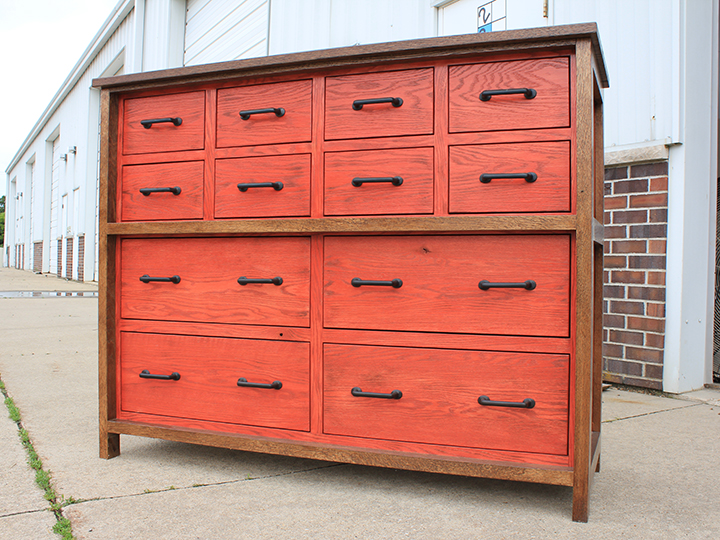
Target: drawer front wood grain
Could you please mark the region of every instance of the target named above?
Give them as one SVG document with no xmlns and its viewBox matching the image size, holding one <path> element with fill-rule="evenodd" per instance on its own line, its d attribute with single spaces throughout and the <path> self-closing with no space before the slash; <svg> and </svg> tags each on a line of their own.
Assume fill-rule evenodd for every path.
<svg viewBox="0 0 720 540">
<path fill-rule="evenodd" d="M 449 213 L 547 212 L 570 212 L 571 181 L 570 174 L 570 141 L 555 142 L 499 144 L 456 146 L 450 148 L 450 182 Z M 510 179 L 504 175 L 516 175 Z"/>
<path fill-rule="evenodd" d="M 185 220 L 203 218 L 203 189 L 204 163 L 200 161 L 123 166 L 122 170 L 121 187 L 121 221 Z M 156 189 L 174 191 L 147 191 Z"/>
<path fill-rule="evenodd" d="M 311 141 L 311 133 L 312 81 L 306 80 L 219 89 L 217 95 L 217 147 L 247 146 Z M 273 109 L 277 112 L 260 112 Z M 250 114 L 241 116 L 241 112 Z"/>
<path fill-rule="evenodd" d="M 215 218 L 273 217 L 298 217 L 310 215 L 310 154 L 254 157 L 216 160 L 215 194 Z"/>
<path fill-rule="evenodd" d="M 324 344 L 324 433 L 370 438 L 513 451 L 568 455 L 568 412 L 569 358 L 565 355 L 473 351 Z M 485 395 L 493 402 L 523 403 L 526 398 L 535 401 L 532 408 L 480 405 L 477 399 Z M 398 389 L 403 395 L 398 399 L 352 395 L 353 387 L 371 393 L 388 394 Z"/>
<path fill-rule="evenodd" d="M 403 149 L 339 152 L 325 153 L 325 215 L 431 214 L 433 210 L 433 148 L 410 148 Z"/>
<path fill-rule="evenodd" d="M 278 238 L 249 237 L 245 238 L 186 238 L 122 239 L 120 280 L 121 294 L 121 318 L 175 321 L 214 322 L 278 326 L 309 326 L 310 239 L 306 237 Z M 280 277 L 282 283 L 237 283 L 240 278 L 270 280 Z M 140 281 L 143 276 L 154 278 L 171 278 L 178 275 L 180 281 Z"/>
<path fill-rule="evenodd" d="M 172 417 L 299 430 L 309 430 L 309 343 L 137 333 L 126 332 L 121 334 L 121 411 L 145 413 Z M 240 387 L 236 383 L 241 377 L 252 383 L 271 384 L 275 381 L 281 382 L 280 388 L 262 388 Z M 177 380 L 141 378 L 143 370 L 148 375 L 171 376 L 174 372 L 180 376 Z"/>
<path fill-rule="evenodd" d="M 449 67 L 449 120 L 450 132 L 464 132 L 568 127 L 570 123 L 569 59 L 565 57 L 483 63 L 454 66 Z M 492 95 L 485 101 L 480 99 L 481 93 L 519 89 L 535 90 L 535 96 L 529 99 L 522 93 L 503 95 Z"/>
<path fill-rule="evenodd" d="M 123 138 L 122 148 L 125 155 L 136 154 L 204 149 L 204 124 L 205 92 L 190 92 L 147 97 L 129 98 L 124 101 Z M 150 128 L 145 128 L 141 122 L 151 120 L 167 120 L 170 119 L 181 119 L 179 126 L 169 121 L 150 124 Z"/>
<path fill-rule="evenodd" d="M 326 140 L 427 134 L 433 133 L 433 68 L 328 77 L 326 81 L 325 136 Z M 396 101 L 397 107 L 390 102 L 362 104 L 362 108 L 358 108 L 362 101 L 383 99 L 400 98 L 403 102 Z M 355 101 L 356 108 L 352 108 Z"/>
<path fill-rule="evenodd" d="M 570 240 L 568 235 L 479 235 L 475 236 L 385 236 L 329 237 L 325 239 L 324 312 L 326 327 L 336 328 L 567 337 L 569 332 L 570 288 Z M 353 279 L 385 283 L 353 286 Z M 479 288 L 481 280 L 492 286 L 486 290 Z M 514 288 L 497 288 L 502 283 L 513 284 Z M 533 289 L 525 289 L 527 281 L 535 284 Z"/>
</svg>

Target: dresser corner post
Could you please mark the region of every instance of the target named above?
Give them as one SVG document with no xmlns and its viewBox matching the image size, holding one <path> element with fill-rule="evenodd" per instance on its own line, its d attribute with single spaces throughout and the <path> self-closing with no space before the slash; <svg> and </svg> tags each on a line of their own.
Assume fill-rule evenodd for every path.
<svg viewBox="0 0 720 540">
<path fill-rule="evenodd" d="M 102 426 L 100 430 L 99 447 L 99 457 L 102 459 L 111 459 L 120 455 L 120 435 L 115 433 L 110 433 L 105 429 Z"/>
</svg>

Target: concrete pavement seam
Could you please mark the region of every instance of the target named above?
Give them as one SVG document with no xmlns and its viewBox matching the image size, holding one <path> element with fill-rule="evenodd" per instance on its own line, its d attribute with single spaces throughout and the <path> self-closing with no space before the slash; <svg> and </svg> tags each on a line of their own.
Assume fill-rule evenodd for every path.
<svg viewBox="0 0 720 540">
<path fill-rule="evenodd" d="M 696 407 L 705 404 L 702 402 L 696 402 L 691 404 L 684 407 L 677 407 L 655 411 L 619 418 L 610 419 L 601 421 L 603 424 L 616 422 L 624 420 L 632 419 L 657 414 L 694 407 Z"/>
<path fill-rule="evenodd" d="M 45 509 L 40 509 L 30 510 L 15 512 L 4 514 L 0 514 L 0 520 L 4 518 L 13 517 L 21 515 L 26 515 L 31 514 L 49 512 L 53 512 L 49 507 Z"/>
</svg>

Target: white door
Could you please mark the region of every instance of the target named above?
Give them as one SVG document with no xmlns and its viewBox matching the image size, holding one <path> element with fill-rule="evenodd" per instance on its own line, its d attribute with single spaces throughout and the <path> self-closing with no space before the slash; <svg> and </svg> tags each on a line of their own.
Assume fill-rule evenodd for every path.
<svg viewBox="0 0 720 540">
<path fill-rule="evenodd" d="M 438 12 L 438 35 L 453 35 L 479 32 L 479 33 L 547 26 L 549 20 L 548 16 L 549 0 L 451 0 L 444 2 L 437 2 Z"/>
<path fill-rule="evenodd" d="M 49 235 L 50 247 L 49 270 L 52 274 L 57 271 L 58 257 L 58 244 L 57 240 L 61 235 L 59 224 L 59 184 L 61 159 L 60 158 L 60 141 L 59 137 L 53 142 L 52 151 L 52 161 L 50 205 L 50 237 Z"/>
<path fill-rule="evenodd" d="M 67 252 L 65 238 L 67 237 L 69 228 L 68 219 L 68 195 L 66 194 L 62 196 L 61 203 L 61 222 L 59 230 L 59 236 L 61 240 L 62 249 L 61 272 L 58 272 L 58 276 L 71 277 L 66 275 L 67 258 L 69 254 Z"/>
</svg>

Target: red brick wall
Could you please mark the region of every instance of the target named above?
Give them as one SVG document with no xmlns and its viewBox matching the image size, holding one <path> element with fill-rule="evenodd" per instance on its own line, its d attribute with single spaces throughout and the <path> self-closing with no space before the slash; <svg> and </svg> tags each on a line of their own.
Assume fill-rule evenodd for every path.
<svg viewBox="0 0 720 540">
<path fill-rule="evenodd" d="M 647 164 L 607 168 L 605 172 L 605 243 L 604 328 L 604 377 L 606 381 L 662 390 L 665 328 L 665 287 L 668 185 L 668 162 Z"/>
<path fill-rule="evenodd" d="M 43 243 L 42 241 L 33 243 L 33 271 L 38 273 L 42 272 Z"/>
<path fill-rule="evenodd" d="M 62 258 L 63 248 L 62 237 L 57 240 L 57 256 L 56 275 L 61 278 L 62 275 Z"/>
<path fill-rule="evenodd" d="M 73 240 L 75 240 L 71 237 L 66 239 L 66 260 L 65 277 L 68 279 L 72 279 L 73 275 Z"/>
<path fill-rule="evenodd" d="M 85 236 L 78 236 L 78 262 L 77 271 L 78 281 L 84 281 L 84 268 L 85 246 Z"/>
</svg>

